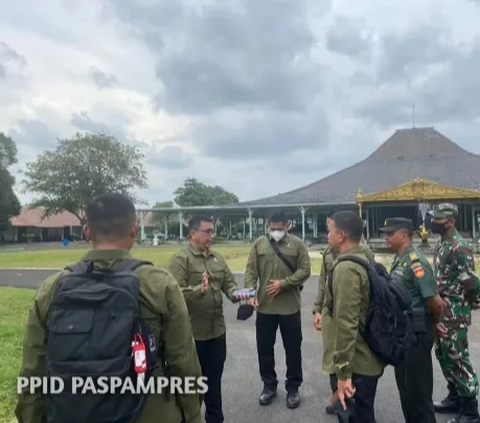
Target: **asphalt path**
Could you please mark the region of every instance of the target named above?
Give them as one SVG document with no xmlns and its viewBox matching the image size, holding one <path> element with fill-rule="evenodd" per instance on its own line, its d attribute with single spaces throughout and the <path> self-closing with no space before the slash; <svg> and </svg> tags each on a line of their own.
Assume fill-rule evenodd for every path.
<svg viewBox="0 0 480 423">
<path fill-rule="evenodd" d="M 272 405 L 263 407 L 258 404 L 258 397 L 262 388 L 257 366 L 254 318 L 244 322 L 235 321 L 236 307 L 227 300 L 225 304 L 225 314 L 227 322 L 228 356 L 223 381 L 223 394 L 225 421 L 231 423 L 240 423 L 270 421 L 278 423 L 336 423 L 336 418 L 325 414 L 324 408 L 330 395 L 328 379 L 321 371 L 322 351 L 321 334 L 313 329 L 311 308 L 315 298 L 317 277 L 311 277 L 302 292 L 303 302 L 302 312 L 303 326 L 303 361 L 304 383 L 300 390 L 302 404 L 296 411 L 287 409 L 285 403 L 284 377 L 285 373 L 285 357 L 279 333 L 275 349 L 277 373 L 279 377 L 279 395 Z M 388 367 L 379 383 L 376 400 L 376 411 L 377 423 L 400 423 L 404 422 L 392 369 Z M 0 286 L 10 286 L 22 288 L 36 288 L 43 280 L 55 271 L 49 270 L 0 270 Z M 480 333 L 477 313 L 474 317 L 474 323 L 470 330 L 470 351 L 475 370 L 480 371 Z M 446 394 L 446 385 L 437 362 L 434 358 L 434 398 L 440 398 Z M 453 415 L 437 415 L 437 423 L 446 423 Z M 243 276 L 238 273 L 237 278 L 239 285 L 243 287 Z"/>
</svg>

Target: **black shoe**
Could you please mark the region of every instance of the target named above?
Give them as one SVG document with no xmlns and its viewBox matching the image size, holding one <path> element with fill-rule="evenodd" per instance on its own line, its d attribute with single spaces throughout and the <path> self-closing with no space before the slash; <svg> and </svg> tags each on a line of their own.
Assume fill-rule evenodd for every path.
<svg viewBox="0 0 480 423">
<path fill-rule="evenodd" d="M 292 388 L 288 390 L 286 400 L 286 401 L 287 408 L 293 409 L 298 407 L 300 404 L 300 398 L 299 394 L 298 389 Z"/>
<path fill-rule="evenodd" d="M 270 405 L 276 397 L 277 393 L 276 389 L 267 387 L 265 387 L 262 392 L 259 398 L 259 401 L 260 405 Z"/>
<path fill-rule="evenodd" d="M 452 383 L 448 383 L 448 387 L 449 393 L 446 398 L 439 402 L 434 402 L 434 406 L 435 412 L 440 413 L 459 413 L 461 408 L 461 401 L 456 388 Z"/>
<path fill-rule="evenodd" d="M 333 404 L 330 404 L 325 407 L 325 412 L 329 415 L 334 415 L 335 413 L 334 407 Z"/>
<path fill-rule="evenodd" d="M 447 423 L 480 423 L 480 417 L 478 409 L 478 402 L 475 397 L 471 398 L 462 398 L 461 407 L 459 412 L 456 417 Z"/>
</svg>

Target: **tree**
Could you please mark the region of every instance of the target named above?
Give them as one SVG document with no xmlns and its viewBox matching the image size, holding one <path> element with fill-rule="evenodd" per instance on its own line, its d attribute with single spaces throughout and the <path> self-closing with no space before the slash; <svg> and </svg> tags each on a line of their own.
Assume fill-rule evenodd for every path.
<svg viewBox="0 0 480 423">
<path fill-rule="evenodd" d="M 152 216 L 150 222 L 153 226 L 160 228 L 162 228 L 165 224 L 164 220 L 165 214 L 160 212 L 152 212 Z M 165 202 L 157 202 L 153 207 L 154 209 L 159 208 L 171 208 L 175 207 L 173 201 L 167 201 Z M 175 220 L 178 221 L 178 218 Z"/>
<path fill-rule="evenodd" d="M 17 149 L 15 143 L 11 138 L 0 132 L 0 216 L 0 231 L 6 230 L 9 222 L 12 217 L 16 216 L 20 213 L 21 207 L 20 203 L 13 189 L 15 183 L 15 179 L 8 170 L 9 167 L 17 163 Z"/>
<path fill-rule="evenodd" d="M 106 133 L 88 134 L 77 134 L 69 139 L 59 139 L 56 151 L 48 151 L 38 156 L 36 160 L 26 165 L 24 185 L 26 191 L 30 191 L 40 195 L 30 206 L 35 207 L 44 207 L 46 216 L 64 211 L 68 211 L 78 217 L 82 226 L 86 220 L 85 211 L 88 201 L 96 195 L 111 192 L 121 193 L 129 197 L 133 202 L 138 202 L 138 198 L 134 193 L 136 189 L 147 189 L 146 174 L 143 168 L 144 156 L 136 146 L 130 146 L 119 142 L 112 136 Z"/>
<path fill-rule="evenodd" d="M 200 182 L 195 178 L 187 178 L 185 181 L 183 186 L 176 189 L 174 193 L 175 197 L 175 203 L 181 207 L 230 205 L 238 203 L 239 201 L 238 197 L 234 194 L 225 190 L 225 189 L 219 186 L 209 186 Z"/>
</svg>

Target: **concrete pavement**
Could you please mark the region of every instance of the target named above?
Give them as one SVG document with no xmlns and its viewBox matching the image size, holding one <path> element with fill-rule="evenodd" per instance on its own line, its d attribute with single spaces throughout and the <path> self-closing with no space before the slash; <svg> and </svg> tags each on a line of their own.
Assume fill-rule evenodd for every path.
<svg viewBox="0 0 480 423">
<path fill-rule="evenodd" d="M 262 388 L 258 374 L 254 322 L 254 317 L 245 322 L 235 321 L 236 307 L 225 300 L 225 312 L 228 328 L 228 356 L 223 380 L 224 408 L 226 423 L 259 423 L 263 421 L 274 421 L 278 423 L 335 423 L 337 419 L 324 413 L 324 406 L 328 397 L 330 396 L 328 378 L 321 373 L 322 347 L 321 334 L 315 331 L 312 325 L 311 307 L 315 298 L 317 287 L 317 277 L 311 277 L 302 293 L 303 299 L 302 317 L 303 321 L 303 352 L 304 384 L 301 388 L 302 404 L 297 410 L 288 410 L 285 405 L 285 393 L 283 387 L 285 368 L 284 362 L 285 357 L 279 333 L 277 338 L 276 353 L 277 372 L 279 376 L 279 395 L 274 403 L 267 407 L 260 407 L 257 400 Z M 377 423 L 404 423 L 397 391 L 391 368 L 388 368 L 380 381 L 376 401 Z M 0 286 L 9 286 L 25 288 L 35 288 L 47 277 L 56 271 L 49 270 L 0 270 Z M 470 334 L 471 357 L 476 370 L 480 372 L 480 332 L 478 323 L 479 315 L 477 311 Z M 435 380 L 435 398 L 439 398 L 446 394 L 446 384 L 437 363 L 434 358 Z M 452 416 L 437 415 L 437 423 L 446 423 Z M 238 284 L 243 287 L 243 275 L 237 275 Z"/>
</svg>

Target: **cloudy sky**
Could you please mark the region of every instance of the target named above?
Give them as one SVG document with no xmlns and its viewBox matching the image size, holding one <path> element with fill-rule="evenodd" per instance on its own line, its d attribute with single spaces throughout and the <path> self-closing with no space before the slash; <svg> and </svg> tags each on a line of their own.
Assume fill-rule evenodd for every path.
<svg viewBox="0 0 480 423">
<path fill-rule="evenodd" d="M 307 184 L 366 157 L 397 128 L 412 127 L 412 104 L 415 104 L 415 126 L 434 126 L 467 150 L 480 154 L 480 76 L 480 0 L 156 0 L 41 0 L 23 0 L 0 3 L 0 130 L 12 136 L 18 144 L 21 165 L 55 144 L 57 137 L 68 137 L 79 131 L 107 130 L 125 142 L 141 142 L 147 155 L 150 190 L 142 195 L 150 204 L 171 199 L 173 191 L 188 177 L 196 177 L 207 184 L 220 184 L 246 201 L 283 192 Z M 23 202 L 32 197 L 21 194 Z"/>
</svg>

